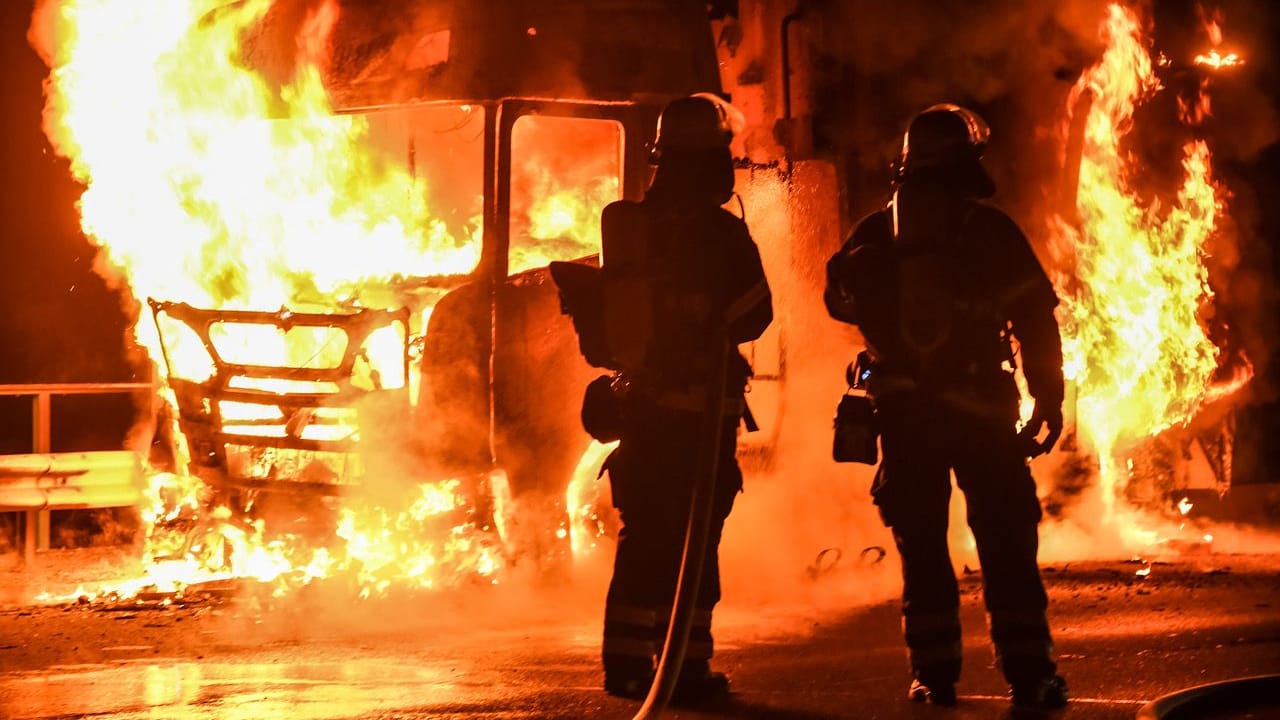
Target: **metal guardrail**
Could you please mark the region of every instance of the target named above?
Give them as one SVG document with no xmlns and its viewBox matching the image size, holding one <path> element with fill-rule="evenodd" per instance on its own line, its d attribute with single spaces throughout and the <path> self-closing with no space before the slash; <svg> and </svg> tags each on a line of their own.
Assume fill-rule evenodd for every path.
<svg viewBox="0 0 1280 720">
<path fill-rule="evenodd" d="M 42 384 L 0 384 L 0 396 L 30 397 L 32 401 L 32 454 L 0 455 L 0 512 L 20 512 L 24 514 L 22 551 L 26 564 L 34 562 L 36 550 L 49 549 L 50 511 L 54 509 L 120 507 L 135 504 L 140 496 L 140 488 L 143 480 L 142 459 L 131 451 L 104 451 L 69 453 L 52 453 L 52 400 L 53 396 L 122 394 L 155 391 L 152 383 L 46 383 Z"/>
</svg>

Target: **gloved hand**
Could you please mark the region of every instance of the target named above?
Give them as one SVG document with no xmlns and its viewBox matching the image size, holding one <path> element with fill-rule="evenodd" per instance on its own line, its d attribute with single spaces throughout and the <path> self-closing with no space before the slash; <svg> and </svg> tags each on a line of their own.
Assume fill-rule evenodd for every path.
<svg viewBox="0 0 1280 720">
<path fill-rule="evenodd" d="M 1026 450 L 1027 458 L 1033 458 L 1051 451 L 1061 436 L 1064 422 L 1060 402 L 1049 405 L 1037 401 L 1031 417 L 1026 425 L 1019 434 L 1019 439 Z M 1042 427 L 1048 430 L 1043 440 L 1038 440 Z"/>
</svg>

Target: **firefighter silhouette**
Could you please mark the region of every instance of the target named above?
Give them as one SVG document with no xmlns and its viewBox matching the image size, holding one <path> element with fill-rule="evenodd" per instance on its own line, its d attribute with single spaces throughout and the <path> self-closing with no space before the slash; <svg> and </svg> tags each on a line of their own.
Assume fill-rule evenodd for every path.
<svg viewBox="0 0 1280 720">
<path fill-rule="evenodd" d="M 913 675 L 909 698 L 944 705 L 953 704 L 962 661 L 958 587 L 946 542 L 952 470 L 966 498 L 968 521 L 977 545 L 993 644 L 1016 706 L 1057 707 L 1067 703 L 1066 683 L 1057 673 L 1046 615 L 1047 599 L 1037 565 L 1039 504 L 1027 459 L 1052 448 L 1061 433 L 1064 388 L 1060 337 L 1053 311 L 1059 299 L 1019 228 L 1006 214 L 979 201 L 994 194 L 994 183 L 979 162 L 990 133 L 982 119 L 967 109 L 945 103 L 926 109 L 910 122 L 896 170 L 895 193 L 887 208 L 863 219 L 827 266 L 826 306 L 833 318 L 860 326 L 873 362 L 866 386 L 874 402 L 883 455 L 871 494 L 902 555 L 904 632 Z M 1026 428 L 1017 431 L 1019 394 L 1014 381 L 1015 340 L 1035 410 Z"/>
<path fill-rule="evenodd" d="M 758 338 L 772 320 L 771 297 L 758 252 L 744 221 L 720 207 L 733 195 L 734 175 L 730 149 L 732 109 L 713 96 L 698 95 L 674 100 L 662 111 L 650 156 L 656 172 L 642 202 L 616 201 L 602 213 L 602 266 L 595 281 L 592 268 L 557 263 L 551 268 L 589 363 L 617 371 L 590 384 L 583 410 L 583 424 L 598 440 L 620 440 L 605 465 L 621 521 L 613 573 L 607 594 L 602 649 L 605 690 L 616 695 L 642 699 L 649 689 L 670 616 L 684 548 L 699 453 L 705 453 L 709 393 L 722 393 L 721 433 L 703 572 L 687 649 L 674 692 L 676 701 L 695 702 L 728 694 L 728 678 L 710 669 L 712 612 L 720 597 L 718 549 L 723 524 L 743 483 L 735 455 L 736 432 L 745 412 L 744 393 L 751 369 L 735 346 Z M 727 358 L 729 373 L 720 372 Z"/>
</svg>

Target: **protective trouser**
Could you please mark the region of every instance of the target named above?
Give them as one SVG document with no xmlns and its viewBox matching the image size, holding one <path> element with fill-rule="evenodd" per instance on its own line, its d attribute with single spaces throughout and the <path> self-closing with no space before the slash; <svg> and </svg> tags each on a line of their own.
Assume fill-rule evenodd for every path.
<svg viewBox="0 0 1280 720">
<path fill-rule="evenodd" d="M 904 632 L 914 675 L 926 684 L 955 684 L 960 674 L 962 647 L 957 583 L 946 540 L 952 471 L 966 498 L 968 523 L 974 534 L 983 574 L 984 596 L 998 662 L 1011 686 L 1051 678 L 1056 670 L 1046 613 L 1047 599 L 1037 565 L 1039 505 L 1032 478 L 1012 423 L 974 416 L 938 400 L 926 399 L 911 393 L 878 404 L 883 458 L 872 493 L 886 524 L 891 528 L 902 559 Z"/>
<path fill-rule="evenodd" d="M 614 502 L 620 513 L 621 522 L 613 574 L 607 595 L 602 653 L 607 680 L 610 675 L 644 677 L 653 672 L 654 663 L 664 643 L 683 554 L 698 450 L 700 414 L 645 405 L 630 407 L 619 447 L 607 462 Z M 695 616 L 687 650 L 685 668 L 691 672 L 705 671 L 714 651 L 711 627 L 712 611 L 720 598 L 718 547 L 723 526 L 743 481 L 734 455 L 736 418 L 727 418 L 722 433 L 717 481 Z"/>
</svg>

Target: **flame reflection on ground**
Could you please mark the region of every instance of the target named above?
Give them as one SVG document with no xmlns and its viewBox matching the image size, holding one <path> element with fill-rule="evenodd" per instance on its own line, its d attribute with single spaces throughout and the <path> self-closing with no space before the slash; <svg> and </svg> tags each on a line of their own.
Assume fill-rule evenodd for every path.
<svg viewBox="0 0 1280 720">
<path fill-rule="evenodd" d="M 446 697 L 459 702 L 468 701 L 468 690 L 454 681 L 456 677 L 441 665 L 405 667 L 356 661 L 328 663 L 283 664 L 269 663 L 206 663 L 161 661 L 117 666 L 67 666 L 52 672 L 12 678 L 0 683 L 0 693 L 10 717 L 75 717 L 91 714 L 97 717 L 152 717 L 155 710 L 163 710 L 169 717 L 200 718 L 289 718 L 297 720 L 349 717 L 417 705 Z"/>
</svg>

